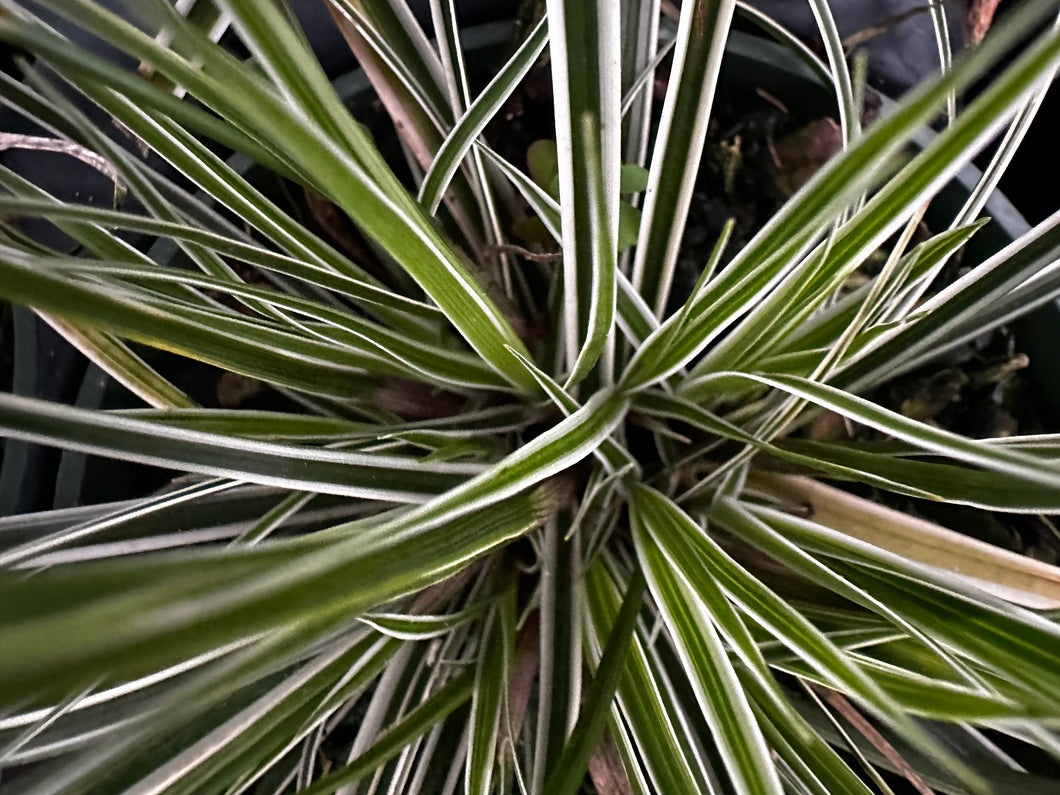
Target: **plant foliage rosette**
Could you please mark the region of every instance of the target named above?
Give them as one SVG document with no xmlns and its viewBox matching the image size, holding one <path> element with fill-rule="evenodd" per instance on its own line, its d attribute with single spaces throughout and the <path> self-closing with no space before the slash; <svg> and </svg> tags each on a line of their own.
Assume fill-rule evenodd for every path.
<svg viewBox="0 0 1060 795">
<path fill-rule="evenodd" d="M 62 202 L 8 170 L 0 170 L 0 299 L 31 307 L 149 407 L 99 412 L 0 394 L 0 430 L 6 438 L 161 466 L 190 474 L 146 499 L 5 519 L 0 527 L 0 761 L 15 792 L 577 792 L 591 779 L 597 792 L 875 793 L 899 778 L 944 792 L 1050 791 L 1050 780 L 1026 771 L 1008 752 L 1060 754 L 1060 640 L 1057 571 L 843 492 L 816 477 L 1005 513 L 1060 513 L 1060 438 L 968 439 L 875 405 L 862 395 L 1059 294 L 1060 215 L 941 288 L 936 277 L 979 227 L 981 209 L 1060 62 L 1060 34 L 1048 30 L 1048 3 L 1025 3 L 982 43 L 869 127 L 860 129 L 859 92 L 825 1 L 814 2 L 828 61 L 800 50 L 835 87 L 844 147 L 741 249 L 704 251 L 692 294 L 674 296 L 674 271 L 735 4 L 724 0 L 684 0 L 675 26 L 661 26 L 658 0 L 547 2 L 480 94 L 469 87 L 452 0 L 431 2 L 436 40 L 428 40 L 401 2 L 332 0 L 329 8 L 397 127 L 412 173 L 410 192 L 337 96 L 283 3 L 226 0 L 206 26 L 161 0 L 131 4 L 124 19 L 89 0 L 42 0 L 42 5 L 149 68 L 121 68 L 75 46 L 18 3 L 4 2 L 0 38 L 36 58 L 23 80 L 1 75 L 3 99 L 63 143 L 103 164 L 127 197 L 117 210 Z M 554 190 L 493 150 L 483 132 L 534 65 L 551 70 L 556 145 Z M 267 383 L 300 410 L 203 409 L 140 356 L 146 345 Z M 271 200 L 215 152 L 236 150 L 349 217 L 366 240 L 360 260 Z M 914 242 L 926 205 L 984 144 L 1007 133 L 978 187 L 946 229 Z M 1009 64 L 916 156 L 906 155 L 908 140 L 1005 56 Z M 823 410 L 890 437 L 887 445 L 805 440 L 800 432 Z M 624 162 L 647 169 L 634 246 L 620 246 Z M 45 218 L 80 244 L 77 257 L 53 251 L 18 232 L 21 217 Z M 127 242 L 129 231 L 174 240 L 189 267 L 164 267 Z M 531 216 L 553 240 L 528 255 L 508 238 L 513 223 Z M 231 24 L 249 58 L 215 44 L 216 19 Z M 659 117 L 652 121 L 652 77 L 661 62 L 670 66 Z M 872 256 L 884 262 L 861 288 L 843 289 Z"/>
</svg>

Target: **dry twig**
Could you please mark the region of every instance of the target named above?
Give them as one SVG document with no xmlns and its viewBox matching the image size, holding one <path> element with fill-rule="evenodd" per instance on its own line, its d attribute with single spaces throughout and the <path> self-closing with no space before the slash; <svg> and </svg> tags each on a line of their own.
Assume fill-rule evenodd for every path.
<svg viewBox="0 0 1060 795">
<path fill-rule="evenodd" d="M 893 765 L 896 771 L 906 778 L 921 795 L 935 795 L 923 779 L 898 752 L 854 706 L 845 696 L 833 690 L 812 684 L 813 690 L 840 714 L 878 751 Z"/>
<path fill-rule="evenodd" d="M 485 247 L 487 251 L 494 254 L 506 253 L 510 253 L 531 261 L 544 263 L 555 262 L 561 260 L 563 256 L 562 252 L 541 253 L 534 252 L 524 247 L 513 244 L 496 244 Z"/>
<path fill-rule="evenodd" d="M 857 47 L 873 39 L 886 34 L 909 19 L 930 10 L 928 5 L 916 7 L 899 14 L 888 17 L 875 24 L 854 33 L 841 40 L 844 51 L 848 54 Z"/>
<path fill-rule="evenodd" d="M 53 152 L 69 155 L 83 162 L 103 174 L 115 184 L 116 192 L 125 193 L 125 185 L 118 171 L 110 161 L 92 150 L 69 140 L 5 132 L 0 132 L 0 151 L 12 149 Z"/>
</svg>

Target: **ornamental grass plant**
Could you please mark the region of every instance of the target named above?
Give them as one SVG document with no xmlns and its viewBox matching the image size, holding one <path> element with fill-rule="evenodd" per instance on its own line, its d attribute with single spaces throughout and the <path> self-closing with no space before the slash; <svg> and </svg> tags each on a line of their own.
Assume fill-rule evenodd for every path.
<svg viewBox="0 0 1060 795">
<path fill-rule="evenodd" d="M 400 137 L 380 140 L 340 100 L 284 2 L 220 0 L 186 16 L 166 0 L 129 3 L 121 16 L 92 0 L 3 1 L 0 39 L 19 53 L 19 75 L 0 74 L 0 95 L 68 155 L 92 163 L 114 183 L 113 207 L 68 202 L 0 167 L 0 300 L 33 310 L 139 401 L 140 408 L 97 410 L 0 393 L 6 467 L 21 444 L 42 444 L 176 471 L 169 484 L 141 498 L 0 519 L 0 788 L 6 793 L 816 793 L 1050 793 L 1060 788 L 1060 575 L 1052 565 L 983 544 L 862 495 L 938 500 L 1004 516 L 1060 514 L 1060 436 L 971 439 L 870 400 L 885 385 L 1053 301 L 1060 292 L 1060 213 L 984 262 L 954 262 L 985 223 L 982 210 L 1060 64 L 1052 4 L 1030 1 L 876 122 L 862 126 L 863 69 L 844 51 L 826 0 L 814 0 L 825 59 L 749 9 L 739 11 L 794 50 L 833 87 L 842 147 L 744 243 L 730 243 L 731 224 L 700 253 L 690 290 L 675 275 L 736 4 L 730 0 L 685 0 L 671 19 L 657 0 L 552 0 L 530 8 L 484 87 L 470 80 L 452 0 L 432 0 L 432 40 L 399 1 L 330 0 L 328 6 Z M 555 138 L 528 167 L 490 146 L 506 105 L 530 74 L 550 74 Z M 203 408 L 166 368 L 187 358 L 272 395 L 268 408 Z M 965 204 L 925 233 L 924 214 L 954 175 L 999 134 L 1002 140 Z M 43 8 L 127 56 L 116 66 L 49 27 Z M 77 243 L 72 255 L 25 233 L 22 219 L 45 219 Z M 233 151 L 287 187 L 286 203 L 230 164 Z M 821 438 L 807 431 L 824 415 L 862 432 Z M 323 209 L 355 230 L 344 243 L 312 220 Z M 177 255 L 157 258 L 129 235 L 169 240 Z M 908 149 L 918 131 L 941 119 L 940 132 L 923 150 Z"/>
</svg>

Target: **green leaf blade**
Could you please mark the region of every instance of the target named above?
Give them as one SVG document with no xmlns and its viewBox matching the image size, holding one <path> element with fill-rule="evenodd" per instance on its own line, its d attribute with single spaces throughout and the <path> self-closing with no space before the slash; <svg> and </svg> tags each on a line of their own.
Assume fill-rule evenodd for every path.
<svg viewBox="0 0 1060 795">
<path fill-rule="evenodd" d="M 726 765 L 726 769 L 736 791 L 748 795 L 780 795 L 783 791 L 766 743 L 708 611 L 687 584 L 680 579 L 660 547 L 653 539 L 662 516 L 645 503 L 654 497 L 645 489 L 638 489 L 631 497 L 631 514 L 638 557 L 643 565 L 653 596 L 663 615 Z"/>
<path fill-rule="evenodd" d="M 597 362 L 611 338 L 615 314 L 620 150 L 620 76 L 619 9 L 616 4 L 594 0 L 587 2 L 549 0 L 550 48 L 557 123 L 557 139 L 564 264 L 564 332 L 570 384 L 579 382 Z"/>
</svg>

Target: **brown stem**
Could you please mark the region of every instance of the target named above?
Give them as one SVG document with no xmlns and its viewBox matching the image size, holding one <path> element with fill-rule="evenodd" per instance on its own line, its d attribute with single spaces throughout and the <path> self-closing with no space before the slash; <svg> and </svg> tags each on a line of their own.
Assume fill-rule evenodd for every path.
<svg viewBox="0 0 1060 795">
<path fill-rule="evenodd" d="M 978 45 L 984 39 L 992 24 L 995 13 L 1001 0 L 972 0 L 970 9 L 966 18 L 966 28 L 967 42 L 969 46 Z"/>
<path fill-rule="evenodd" d="M 538 618 L 536 614 L 529 618 L 517 637 L 508 695 L 508 714 L 502 718 L 497 754 L 514 756 L 515 749 L 526 714 L 539 668 L 540 655 Z"/>
<path fill-rule="evenodd" d="M 609 733 L 605 733 L 601 738 L 589 760 L 588 767 L 590 776 L 598 795 L 632 795 L 633 791 L 618 751 Z"/>
<path fill-rule="evenodd" d="M 811 684 L 812 689 L 850 723 L 863 737 L 893 765 L 896 771 L 906 778 L 921 795 L 935 795 L 923 779 L 898 752 L 854 706 L 846 697 L 834 690 Z"/>
</svg>

